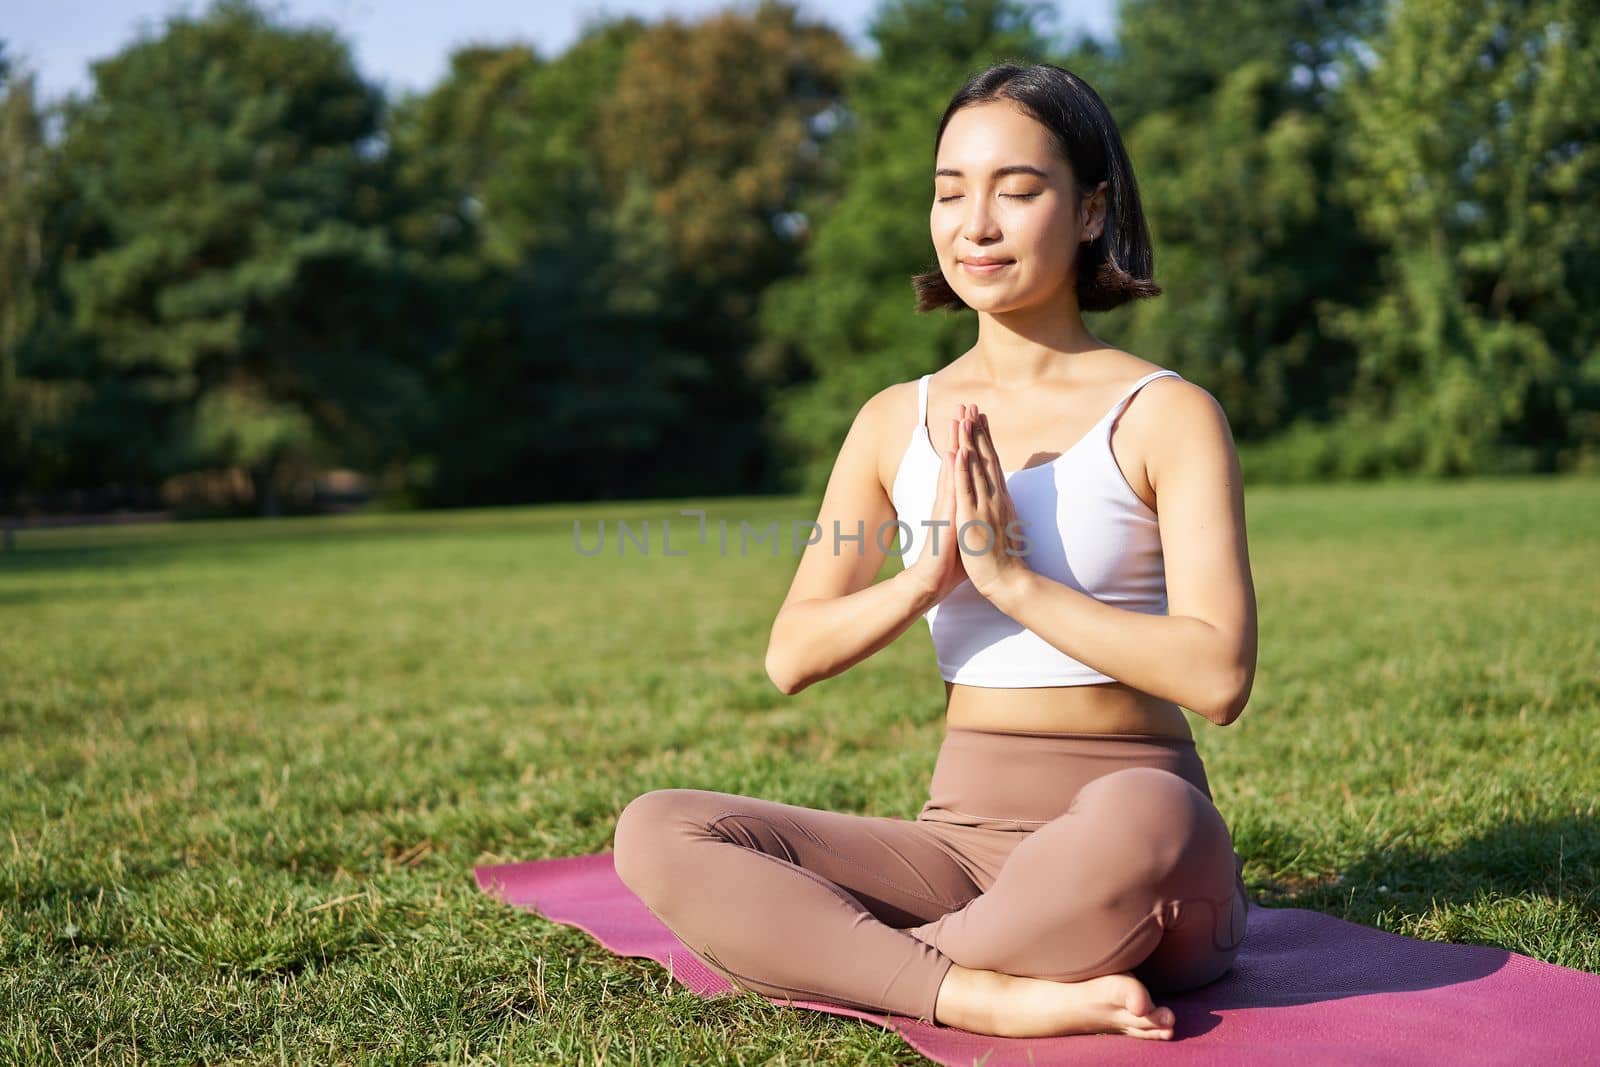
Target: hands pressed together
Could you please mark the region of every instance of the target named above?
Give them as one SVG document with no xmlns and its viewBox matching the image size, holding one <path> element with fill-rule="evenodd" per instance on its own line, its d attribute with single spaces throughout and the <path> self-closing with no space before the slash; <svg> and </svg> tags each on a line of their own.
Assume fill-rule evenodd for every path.
<svg viewBox="0 0 1600 1067">
<path fill-rule="evenodd" d="M 927 528 L 928 544 L 911 569 L 920 573 L 933 590 L 936 603 L 963 581 L 970 580 L 979 593 L 992 601 L 1002 589 L 1031 572 L 1023 555 L 1027 545 L 988 429 L 987 417 L 971 404 L 961 404 L 957 418 L 951 419 L 953 448 L 942 453 L 939 477 L 930 522 L 944 520 L 946 524 Z"/>
</svg>

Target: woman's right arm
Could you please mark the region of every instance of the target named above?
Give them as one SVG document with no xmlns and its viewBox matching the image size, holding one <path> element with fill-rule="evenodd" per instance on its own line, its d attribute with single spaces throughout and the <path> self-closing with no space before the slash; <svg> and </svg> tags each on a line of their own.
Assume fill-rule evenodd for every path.
<svg viewBox="0 0 1600 1067">
<path fill-rule="evenodd" d="M 780 690 L 790 696 L 821 680 L 837 675 L 891 643 L 940 599 L 940 591 L 929 582 L 925 569 L 903 569 L 882 582 L 873 583 L 888 553 L 878 540 L 891 547 L 899 540 L 893 506 L 878 475 L 880 431 L 898 413 L 888 387 L 866 402 L 858 413 L 836 458 L 817 518 L 822 535 L 805 549 L 791 586 L 773 624 L 765 660 L 766 673 Z M 841 536 L 836 546 L 835 529 Z"/>
</svg>

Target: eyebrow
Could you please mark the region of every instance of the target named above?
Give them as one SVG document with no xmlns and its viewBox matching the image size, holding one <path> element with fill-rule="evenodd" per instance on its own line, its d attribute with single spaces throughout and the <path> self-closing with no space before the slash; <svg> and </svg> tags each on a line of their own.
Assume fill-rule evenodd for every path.
<svg viewBox="0 0 1600 1067">
<path fill-rule="evenodd" d="M 1031 165 L 1016 164 L 999 167 L 991 175 L 996 178 L 1015 173 L 1027 174 L 1048 180 L 1049 174 Z M 934 176 L 964 177 L 964 172 L 951 168 L 940 168 L 935 171 Z"/>
</svg>

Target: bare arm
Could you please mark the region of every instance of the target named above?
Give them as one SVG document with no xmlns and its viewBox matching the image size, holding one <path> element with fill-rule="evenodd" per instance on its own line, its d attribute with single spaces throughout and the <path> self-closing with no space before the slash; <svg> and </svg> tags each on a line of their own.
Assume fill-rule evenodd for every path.
<svg viewBox="0 0 1600 1067">
<path fill-rule="evenodd" d="M 897 539 L 894 508 L 878 477 L 879 427 L 896 412 L 886 389 L 875 395 L 859 411 L 835 461 L 817 519 L 823 535 L 805 550 L 789 591 L 774 621 L 765 658 L 767 674 L 781 691 L 791 696 L 816 682 L 837 675 L 891 643 L 923 615 L 935 601 L 934 594 L 916 573 L 905 569 L 874 585 L 887 553 L 879 543 L 892 547 Z M 843 539 L 862 533 L 861 541 Z"/>
<path fill-rule="evenodd" d="M 1190 382 L 1167 390 L 1160 408 L 1161 433 L 1152 435 L 1148 470 L 1157 494 L 1168 597 L 1168 615 L 1156 616 L 1119 608 L 1029 570 L 1021 570 L 1003 587 L 984 592 L 999 609 L 1075 659 L 1134 688 L 1191 709 L 1217 725 L 1230 725 L 1242 712 L 1253 684 L 1257 653 L 1256 605 L 1247 551 L 1241 471 L 1225 413 L 1209 393 Z"/>
</svg>

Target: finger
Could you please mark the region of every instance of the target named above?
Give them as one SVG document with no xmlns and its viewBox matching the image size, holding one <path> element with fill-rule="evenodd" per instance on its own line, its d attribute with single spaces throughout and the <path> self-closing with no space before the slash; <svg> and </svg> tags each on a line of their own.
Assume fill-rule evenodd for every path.
<svg viewBox="0 0 1600 1067">
<path fill-rule="evenodd" d="M 968 486 L 966 498 L 968 507 L 964 516 L 958 517 L 957 529 L 965 522 L 978 520 L 988 526 L 989 498 L 981 457 L 971 445 L 972 423 L 970 419 L 967 427 L 968 437 L 967 458 L 965 464 Z M 977 537 L 978 546 L 975 551 L 984 551 L 987 540 L 987 533 L 979 533 Z"/>
<path fill-rule="evenodd" d="M 959 432 L 956 439 L 959 443 L 954 466 L 957 510 L 960 515 L 962 504 L 973 505 L 975 501 L 970 470 L 970 451 L 966 446 L 962 436 Z"/>
<path fill-rule="evenodd" d="M 984 467 L 984 475 L 989 483 L 989 495 L 996 496 L 1000 491 L 1000 486 L 1005 485 L 1005 475 L 1000 468 L 1000 454 L 995 451 L 994 438 L 989 437 L 989 415 L 979 413 L 978 420 L 973 427 L 973 437 Z"/>
<path fill-rule="evenodd" d="M 977 435 L 979 448 L 985 459 L 993 489 L 997 487 L 1004 484 L 1003 471 L 989 431 L 987 413 L 980 413 L 977 426 Z"/>
<path fill-rule="evenodd" d="M 972 475 L 975 502 L 985 506 L 994 492 L 991 475 L 988 468 L 988 460 L 981 449 L 980 440 L 979 421 L 974 407 L 974 416 L 968 420 L 968 447 L 971 455 Z"/>
</svg>

